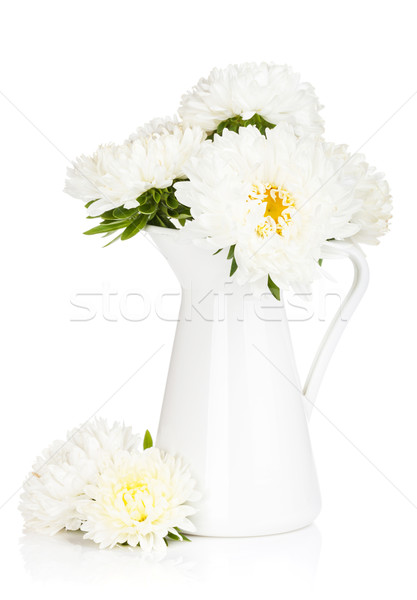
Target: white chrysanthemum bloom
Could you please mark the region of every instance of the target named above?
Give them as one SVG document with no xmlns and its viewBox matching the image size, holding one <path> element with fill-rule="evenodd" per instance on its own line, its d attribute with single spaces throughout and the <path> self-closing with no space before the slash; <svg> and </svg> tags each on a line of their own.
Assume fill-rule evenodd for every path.
<svg viewBox="0 0 417 600">
<path fill-rule="evenodd" d="M 239 134 L 227 131 L 202 145 L 199 152 L 185 168 L 190 181 L 176 183 L 178 201 L 190 207 L 194 221 L 188 221 L 182 233 L 202 241 L 214 250 L 235 245 L 234 255 L 238 266 L 236 276 L 239 283 L 260 281 L 263 285 L 268 274 L 280 288 L 307 286 L 321 273 L 318 261 L 322 244 L 330 238 L 344 239 L 358 233 L 359 225 L 352 223 L 355 214 L 361 209 L 362 201 L 355 197 L 355 178 L 338 176 L 339 159 L 332 157 L 324 143 L 315 136 L 297 137 L 289 125 L 282 122 L 264 136 L 254 127 L 241 128 Z"/>
<path fill-rule="evenodd" d="M 185 94 L 182 98 L 179 114 L 185 123 L 195 126 L 199 126 L 209 132 L 215 131 L 219 124 L 237 115 L 246 120 L 258 114 L 271 124 L 286 122 L 293 126 L 297 136 L 311 133 L 320 134 L 324 132 L 323 122 L 319 114 L 320 106 L 313 87 L 308 83 L 300 83 L 300 77 L 287 66 L 263 63 L 246 63 L 239 65 L 230 65 L 224 69 L 213 69 L 207 79 L 202 78 L 190 93 Z"/>
<path fill-rule="evenodd" d="M 116 456 L 114 464 L 102 472 L 96 483 L 86 487 L 86 497 L 79 502 L 79 509 L 84 514 L 86 519 L 81 528 L 86 533 L 84 537 L 99 543 L 101 548 L 112 547 L 120 543 L 127 543 L 132 546 L 139 545 L 145 551 L 166 549 L 164 539 L 169 533 L 179 536 L 177 528 L 187 532 L 195 530 L 188 517 L 197 511 L 185 502 L 196 500 L 200 497 L 194 490 L 195 485 L 188 468 L 184 466 L 180 459 L 162 452 L 156 448 L 150 448 L 139 454 L 121 452 Z"/>
<path fill-rule="evenodd" d="M 87 484 L 95 482 L 100 472 L 109 465 L 120 450 L 132 451 L 140 445 L 140 437 L 132 434 L 131 428 L 115 423 L 111 428 L 103 419 L 97 419 L 78 429 L 69 432 L 65 441 L 56 441 L 43 452 L 33 465 L 32 472 L 24 484 L 20 507 L 26 526 L 31 529 L 52 535 L 64 528 L 71 530 L 79 529 L 83 518 L 78 511 L 76 505 Z"/>
<path fill-rule="evenodd" d="M 349 154 L 346 145 L 327 144 L 327 148 L 330 155 L 338 159 L 341 164 L 340 168 L 344 177 L 356 179 L 357 183 L 355 189 L 355 197 L 362 200 L 362 208 L 352 217 L 352 222 L 359 225 L 360 229 L 352 238 L 355 242 L 375 245 L 379 243 L 379 237 L 388 232 L 392 213 L 392 201 L 389 186 L 382 173 L 378 172 L 365 161 L 365 157 L 361 154 Z"/>
<path fill-rule="evenodd" d="M 128 141 L 120 145 L 112 144 L 100 146 L 92 156 L 80 156 L 74 163 L 74 167 L 69 169 L 65 189 L 68 194 L 86 203 L 94 201 L 88 208 L 89 216 L 98 216 L 106 211 L 122 206 L 128 209 L 138 206 L 137 198 L 152 187 L 161 189 L 171 186 L 174 180 L 184 176 L 183 165 L 194 154 L 205 137 L 205 132 L 197 127 L 190 127 L 166 121 L 158 121 L 156 133 L 152 133 L 152 125 L 147 125 L 134 141 Z"/>
</svg>

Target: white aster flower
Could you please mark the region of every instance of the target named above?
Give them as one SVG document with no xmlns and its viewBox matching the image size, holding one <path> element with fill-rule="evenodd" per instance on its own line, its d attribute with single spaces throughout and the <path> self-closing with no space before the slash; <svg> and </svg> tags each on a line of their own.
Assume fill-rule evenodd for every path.
<svg viewBox="0 0 417 600">
<path fill-rule="evenodd" d="M 375 245 L 379 243 L 379 237 L 388 232 L 392 213 L 392 201 L 389 186 L 382 173 L 378 172 L 366 162 L 363 154 L 349 154 L 346 145 L 327 144 L 327 149 L 330 155 L 340 161 L 340 167 L 343 176 L 356 181 L 355 192 L 355 197 L 362 201 L 362 205 L 352 218 L 352 222 L 358 225 L 360 229 L 351 239 L 357 242 Z"/>
<path fill-rule="evenodd" d="M 71 530 L 79 529 L 83 518 L 75 505 L 84 491 L 86 485 L 95 482 L 100 472 L 109 465 L 120 450 L 132 451 L 139 446 L 140 437 L 132 434 L 131 428 L 115 423 L 111 428 L 103 419 L 97 419 L 78 429 L 69 432 L 65 441 L 56 441 L 43 452 L 32 467 L 32 472 L 24 484 L 20 507 L 27 527 L 36 531 L 52 535 L 64 528 Z"/>
<path fill-rule="evenodd" d="M 98 216 L 106 211 L 122 206 L 128 209 L 138 207 L 137 198 L 152 187 L 161 189 L 171 186 L 174 180 L 184 176 L 183 165 L 194 154 L 205 137 L 205 133 L 201 128 L 184 126 L 174 122 L 159 120 L 145 126 L 133 140 L 120 145 L 112 144 L 100 146 L 92 156 L 80 156 L 74 163 L 74 167 L 69 169 L 65 190 L 68 194 L 86 203 L 94 201 L 88 208 L 90 216 Z"/>
<path fill-rule="evenodd" d="M 120 452 L 116 457 L 114 463 L 101 473 L 96 483 L 86 487 L 86 497 L 79 502 L 79 510 L 84 514 L 86 519 L 81 528 L 86 533 L 84 537 L 99 543 L 101 548 L 110 547 L 120 543 L 127 543 L 132 546 L 140 545 L 144 551 L 165 549 L 164 539 L 168 534 L 179 535 L 176 527 L 187 532 L 195 530 L 188 517 L 196 512 L 194 508 L 184 503 L 198 499 L 199 495 L 194 490 L 195 483 L 188 470 L 178 458 L 162 452 L 156 448 L 150 448 L 139 454 Z"/>
<path fill-rule="evenodd" d="M 257 114 L 273 125 L 285 121 L 293 126 L 297 136 L 311 133 L 320 134 L 324 131 L 323 122 L 319 114 L 320 106 L 313 87 L 308 83 L 300 83 L 300 77 L 287 66 L 263 63 L 246 63 L 239 65 L 230 65 L 224 69 L 213 69 L 207 79 L 201 79 L 191 92 L 182 97 L 179 113 L 184 122 L 190 125 L 199 126 L 209 132 L 214 131 L 220 123 L 235 116 L 239 116 L 246 120 Z"/>
<path fill-rule="evenodd" d="M 322 272 L 317 262 L 320 257 L 320 248 L 325 241 L 332 238 L 341 239 L 352 236 L 359 231 L 359 225 L 352 222 L 363 202 L 355 196 L 356 178 L 337 175 L 340 158 L 331 154 L 325 144 L 315 136 L 297 137 L 289 125 L 282 122 L 264 136 L 254 127 L 241 128 L 239 134 L 227 131 L 202 145 L 199 152 L 185 168 L 190 181 L 176 183 L 178 200 L 191 208 L 191 213 L 195 220 L 187 222 L 183 233 L 203 242 L 215 250 L 235 245 L 235 257 L 238 267 L 236 276 L 239 283 L 260 281 L 264 285 L 268 274 L 280 288 L 307 286 Z"/>
</svg>

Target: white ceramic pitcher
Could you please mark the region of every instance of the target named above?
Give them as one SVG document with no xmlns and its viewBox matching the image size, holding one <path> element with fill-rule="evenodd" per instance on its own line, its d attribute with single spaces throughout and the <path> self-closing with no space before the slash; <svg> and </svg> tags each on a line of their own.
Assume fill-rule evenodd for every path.
<svg viewBox="0 0 417 600">
<path fill-rule="evenodd" d="M 347 321 L 360 301 L 368 283 L 368 269 L 362 251 L 349 242 L 327 242 L 324 258 L 350 257 L 356 272 L 351 289 L 329 328 L 316 356 L 303 389 L 300 385 L 284 306 L 272 297 L 255 297 L 248 286 L 239 286 L 229 277 L 230 261 L 226 260 L 226 250 L 216 255 L 185 240 L 178 231 L 148 226 L 148 232 L 173 269 L 182 287 L 182 300 L 157 437 L 157 446 L 180 456 L 190 465 L 202 495 L 198 513 L 193 518 L 197 534 L 208 536 L 253 536 L 291 531 L 310 524 L 320 512 L 320 495 L 310 442 L 307 424 L 324 371 Z"/>
</svg>

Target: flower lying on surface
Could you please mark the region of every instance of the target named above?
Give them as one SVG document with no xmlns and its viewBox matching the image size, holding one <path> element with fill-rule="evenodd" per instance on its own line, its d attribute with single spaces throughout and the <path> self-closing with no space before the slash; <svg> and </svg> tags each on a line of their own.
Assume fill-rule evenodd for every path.
<svg viewBox="0 0 417 600">
<path fill-rule="evenodd" d="M 288 66 L 263 63 L 246 63 L 239 65 L 230 65 L 224 69 L 213 69 L 207 79 L 201 79 L 191 92 L 182 97 L 179 113 L 185 123 L 201 127 L 207 131 L 221 133 L 224 128 L 238 130 L 239 126 L 250 124 L 259 126 L 264 133 L 265 127 L 271 127 L 285 121 L 294 127 L 296 135 L 324 133 L 323 122 L 319 114 L 320 106 L 312 86 L 308 83 L 300 83 L 299 75 L 293 72 Z"/>
<path fill-rule="evenodd" d="M 85 537 L 97 541 L 103 547 L 125 542 L 131 545 L 140 545 L 144 550 L 159 549 L 166 544 L 166 538 L 177 539 L 186 539 L 181 530 L 192 531 L 194 527 L 187 517 L 195 513 L 195 509 L 184 503 L 198 499 L 189 470 L 180 459 L 152 447 L 152 439 L 147 431 L 143 442 L 144 452 L 139 451 L 140 437 L 132 434 L 131 428 L 116 423 L 111 427 L 103 420 L 96 420 L 79 429 L 68 433 L 66 441 L 58 441 L 51 445 L 35 463 L 31 474 L 25 482 L 20 507 L 27 528 L 52 535 L 63 529 L 86 531 Z"/>
<path fill-rule="evenodd" d="M 178 530 L 193 531 L 193 526 L 187 517 L 195 513 L 195 509 L 184 503 L 197 498 L 194 489 L 194 483 L 188 471 L 182 464 L 180 460 L 165 454 L 156 448 L 150 448 L 139 455 L 121 451 L 115 458 L 114 463 L 101 473 L 96 483 L 86 487 L 86 499 L 80 500 L 79 507 L 85 519 L 80 529 L 86 532 L 85 537 L 99 543 L 101 547 L 112 547 L 118 543 L 127 543 L 132 546 L 140 545 L 143 550 L 162 550 L 165 546 L 165 538 L 169 536 L 175 538 L 182 537 Z"/>
<path fill-rule="evenodd" d="M 319 262 L 321 245 L 330 238 L 347 238 L 357 233 L 360 227 L 354 220 L 354 215 L 362 208 L 362 200 L 355 195 L 357 180 L 354 173 L 347 177 L 342 173 L 335 175 L 339 165 L 338 159 L 320 139 L 314 136 L 297 137 L 290 125 L 283 123 L 263 135 L 253 126 L 240 129 L 239 134 L 229 131 L 215 137 L 213 143 L 204 145 L 185 169 L 190 181 L 176 183 L 178 199 L 190 207 L 194 220 L 187 223 L 184 232 L 196 239 L 202 239 L 214 250 L 232 246 L 232 274 L 238 266 L 236 277 L 240 283 L 272 280 L 278 287 L 309 285 L 320 272 Z"/>
</svg>

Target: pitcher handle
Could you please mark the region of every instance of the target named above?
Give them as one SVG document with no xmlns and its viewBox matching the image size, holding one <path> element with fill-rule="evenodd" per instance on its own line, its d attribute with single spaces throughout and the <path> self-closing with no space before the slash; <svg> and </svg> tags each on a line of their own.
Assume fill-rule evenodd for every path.
<svg viewBox="0 0 417 600">
<path fill-rule="evenodd" d="M 321 382 L 331 357 L 348 321 L 355 311 L 367 288 L 369 280 L 369 270 L 365 256 L 361 249 L 353 243 L 348 241 L 330 241 L 323 246 L 323 259 L 350 258 L 354 268 L 354 275 L 352 284 L 348 293 L 329 326 L 323 338 L 313 361 L 303 389 L 306 415 L 310 418 Z"/>
</svg>

